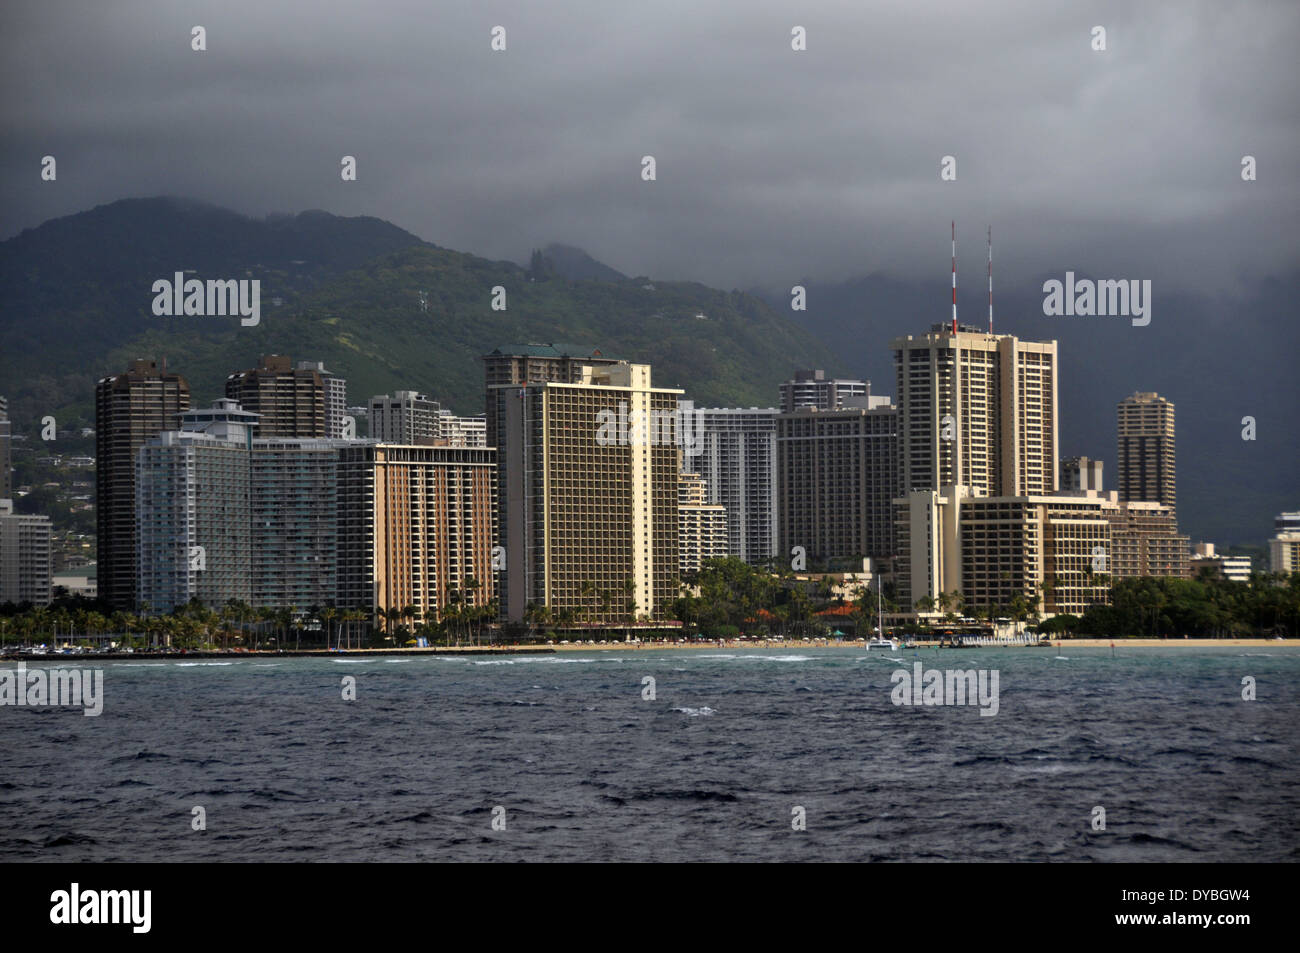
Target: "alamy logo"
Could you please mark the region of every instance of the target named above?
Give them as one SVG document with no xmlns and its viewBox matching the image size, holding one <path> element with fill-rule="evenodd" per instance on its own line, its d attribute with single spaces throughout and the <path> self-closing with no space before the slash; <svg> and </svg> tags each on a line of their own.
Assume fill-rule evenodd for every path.
<svg viewBox="0 0 1300 953">
<path fill-rule="evenodd" d="M 1088 279 L 1075 280 L 1074 272 L 1067 270 L 1064 283 L 1055 279 L 1044 282 L 1042 289 L 1046 296 L 1043 303 L 1043 314 L 1049 316 L 1132 316 L 1132 326 L 1147 326 L 1151 319 L 1151 280 L 1126 279 L 1093 281 Z"/>
<path fill-rule="evenodd" d="M 240 316 L 242 326 L 249 327 L 260 324 L 260 279 L 214 280 L 184 279 L 183 272 L 176 272 L 173 280 L 159 279 L 154 282 L 151 289 L 155 296 L 152 305 L 152 313 L 156 316 Z"/>
<path fill-rule="evenodd" d="M 596 417 L 597 428 L 596 441 L 599 446 L 645 446 L 680 445 L 688 457 L 702 453 L 703 412 L 695 410 L 691 400 L 680 401 L 676 410 L 629 410 L 626 400 L 619 402 L 617 411 L 609 409 L 598 411 Z"/>
<path fill-rule="evenodd" d="M 25 662 L 19 662 L 14 670 L 0 670 L 0 706 L 29 707 L 61 706 L 82 707 L 84 716 L 91 717 L 103 714 L 103 669 L 36 669 L 28 673 Z"/>
<path fill-rule="evenodd" d="M 73 882 L 69 890 L 56 890 L 51 895 L 50 921 L 54 924 L 65 925 L 90 924 L 130 924 L 136 934 L 149 933 L 151 926 L 151 890 L 81 890 L 78 883 Z"/>
<path fill-rule="evenodd" d="M 955 706 L 980 705 L 980 716 L 993 716 L 999 712 L 999 670 L 925 670 L 919 661 L 914 664 L 911 674 L 905 668 L 894 671 L 890 677 L 894 687 L 891 692 L 891 700 L 895 706 L 920 706 L 943 705 Z"/>
</svg>

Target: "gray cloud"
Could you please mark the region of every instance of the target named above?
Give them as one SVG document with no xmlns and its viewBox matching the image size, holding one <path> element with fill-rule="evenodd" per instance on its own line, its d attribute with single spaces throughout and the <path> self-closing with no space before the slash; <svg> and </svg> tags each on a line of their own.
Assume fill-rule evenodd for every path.
<svg viewBox="0 0 1300 953">
<path fill-rule="evenodd" d="M 578 244 L 621 271 L 744 287 L 883 271 L 946 282 L 949 218 L 957 219 L 964 277 L 982 281 L 984 225 L 994 225 L 999 287 L 1070 269 L 1216 290 L 1296 267 L 1298 194 L 1296 49 L 1300 44 L 1300 10 L 1287 3 L 798 3 L 708 3 L 499 2 L 486 7 L 382 0 L 330 9 L 318 3 L 40 3 L 0 12 L 3 143 L 0 147 L 0 235 L 128 195 L 186 194 L 256 215 L 309 208 L 383 217 L 441 245 L 514 260 L 551 239 Z M 342 154 L 358 156 L 359 181 L 344 184 L 337 171 Z M 39 181 L 39 160 L 49 152 L 60 162 L 57 184 Z M 1241 182 L 1239 159 L 1248 152 L 1259 159 L 1259 182 Z M 191 52 L 188 31 L 197 22 L 208 30 L 208 52 Z M 508 52 L 489 51 L 489 29 L 499 23 L 508 30 Z M 939 182 L 940 157 L 957 156 L 958 182 Z M 640 181 L 640 157 L 657 157 L 659 181 Z M 790 51 L 790 28 L 808 29 L 808 52 Z M 1108 52 L 1091 52 L 1089 30 L 1106 26 Z"/>
</svg>

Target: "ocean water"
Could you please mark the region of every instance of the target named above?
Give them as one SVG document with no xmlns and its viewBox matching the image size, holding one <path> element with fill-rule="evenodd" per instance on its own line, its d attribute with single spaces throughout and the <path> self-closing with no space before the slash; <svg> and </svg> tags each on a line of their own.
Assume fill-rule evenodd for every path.
<svg viewBox="0 0 1300 953">
<path fill-rule="evenodd" d="M 1292 861 L 1300 859 L 1300 650 L 1292 648 L 1102 649 L 1065 648 L 889 652 L 854 650 L 617 651 L 528 656 L 104 661 L 104 714 L 85 718 L 79 709 L 0 707 L 0 859 L 73 861 L 633 861 Z M 898 706 L 891 699 L 891 673 L 920 661 L 925 668 L 998 671 L 999 711 L 989 718 L 976 706 Z M 342 700 L 343 676 L 355 677 L 356 701 Z M 1257 700 L 1241 699 L 1245 676 L 1255 679 Z M 206 831 L 191 829 L 196 805 L 206 812 Z M 655 700 L 643 699 L 643 676 L 655 678 Z M 1095 807 L 1105 809 L 1105 830 L 1093 830 Z M 801 807 L 807 829 L 793 829 Z"/>
</svg>

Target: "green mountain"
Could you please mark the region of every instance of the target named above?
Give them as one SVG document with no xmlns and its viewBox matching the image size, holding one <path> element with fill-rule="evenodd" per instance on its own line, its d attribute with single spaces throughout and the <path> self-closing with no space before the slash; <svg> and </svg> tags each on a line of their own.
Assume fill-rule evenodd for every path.
<svg viewBox="0 0 1300 953">
<path fill-rule="evenodd" d="M 253 366 L 261 354 L 278 353 L 319 361 L 347 379 L 350 404 L 397 388 L 419 389 L 463 414 L 482 412 L 481 355 L 504 343 L 574 341 L 599 345 L 606 354 L 653 364 L 656 385 L 684 387 L 697 404 L 772 405 L 780 382 L 797 366 L 839 367 L 829 347 L 755 297 L 696 284 L 635 279 L 571 280 L 549 265 L 535 270 L 440 248 L 375 218 L 340 218 L 323 212 L 255 219 L 199 203 L 170 199 L 126 200 L 44 224 L 0 244 L 0 393 L 8 396 L 17 429 L 33 432 L 44 414 L 54 414 L 62 427 L 92 423 L 94 380 L 119 371 L 134 357 L 162 357 L 187 378 L 197 405 L 219 397 L 227 374 Z M 261 314 L 258 326 L 242 327 L 237 317 L 159 317 L 152 315 L 153 282 L 179 271 L 198 279 L 261 279 Z M 505 289 L 505 310 L 493 309 L 495 288 Z"/>
</svg>

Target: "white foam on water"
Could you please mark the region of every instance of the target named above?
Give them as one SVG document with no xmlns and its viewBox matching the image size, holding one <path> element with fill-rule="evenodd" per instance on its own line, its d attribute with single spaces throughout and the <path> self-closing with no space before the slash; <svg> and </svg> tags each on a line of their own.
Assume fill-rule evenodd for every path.
<svg viewBox="0 0 1300 953">
<path fill-rule="evenodd" d="M 215 666 L 229 666 L 235 664 L 234 662 L 176 662 L 178 663 L 172 663 L 179 667 Z"/>
<path fill-rule="evenodd" d="M 681 707 L 674 707 L 672 710 L 684 713 L 691 717 L 704 716 L 709 716 L 717 712 L 713 709 L 706 706 L 701 708 Z"/>
</svg>

